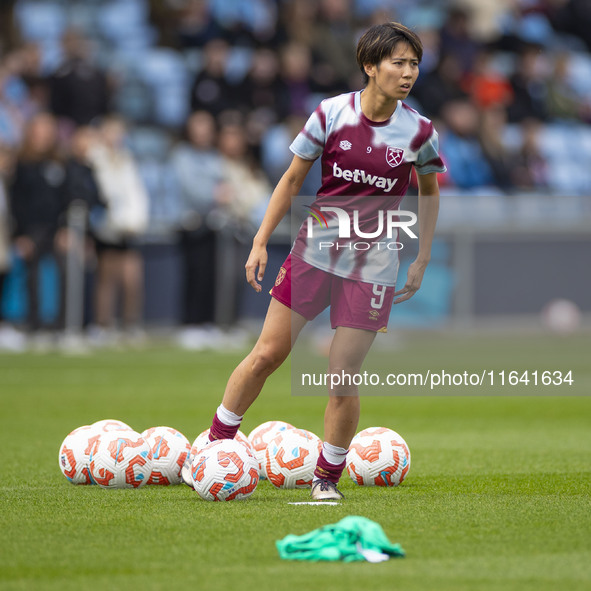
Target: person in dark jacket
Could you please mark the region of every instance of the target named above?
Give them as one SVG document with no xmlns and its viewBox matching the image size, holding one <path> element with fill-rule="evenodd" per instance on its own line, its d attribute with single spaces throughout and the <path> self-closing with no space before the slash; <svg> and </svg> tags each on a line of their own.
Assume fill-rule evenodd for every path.
<svg viewBox="0 0 591 591">
<path fill-rule="evenodd" d="M 18 156 L 9 190 L 14 228 L 14 245 L 17 252 L 25 262 L 27 271 L 27 294 L 28 300 L 26 326 L 28 330 L 35 331 L 41 328 L 41 320 L 39 312 L 39 266 L 42 259 L 48 255 L 53 256 L 57 264 L 59 283 L 58 313 L 52 328 L 62 328 L 64 323 L 64 274 L 63 253 L 66 242 L 65 211 L 67 204 L 65 193 L 66 169 L 57 152 L 57 126 L 54 116 L 41 112 L 30 120 L 25 130 L 22 146 Z"/>
<path fill-rule="evenodd" d="M 109 109 L 110 97 L 109 81 L 105 73 L 94 65 L 88 57 L 87 43 L 81 35 L 74 31 L 68 31 L 64 36 L 62 42 L 65 56 L 63 61 L 50 79 L 50 104 L 51 112 L 57 116 L 70 121 L 76 125 L 88 125 L 93 119 L 107 114 Z"/>
</svg>

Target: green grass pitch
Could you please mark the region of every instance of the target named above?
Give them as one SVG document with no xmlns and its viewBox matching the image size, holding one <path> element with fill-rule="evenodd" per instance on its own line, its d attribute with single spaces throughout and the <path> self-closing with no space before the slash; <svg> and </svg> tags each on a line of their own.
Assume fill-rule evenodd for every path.
<svg viewBox="0 0 591 591">
<path fill-rule="evenodd" d="M 573 369 L 575 384 L 571 389 L 440 390 L 441 396 L 418 396 L 414 390 L 398 390 L 403 396 L 363 397 L 361 427 L 388 426 L 403 434 L 412 450 L 412 469 L 402 486 L 388 490 L 357 487 L 345 476 L 341 482 L 347 500 L 338 506 L 292 506 L 287 502 L 308 500 L 308 491 L 280 491 L 263 481 L 247 502 L 206 503 L 186 487 L 147 487 L 140 490 L 111 490 L 71 485 L 62 477 L 57 460 L 59 444 L 71 429 L 104 418 L 120 418 L 138 430 L 161 424 L 177 427 L 191 440 L 208 425 L 238 354 L 188 353 L 165 347 L 133 352 L 101 352 L 85 358 L 50 355 L 0 356 L 0 590 L 138 589 L 350 590 L 582 590 L 591 588 L 591 507 L 590 498 L 591 418 L 591 373 L 588 337 L 468 337 L 414 334 L 392 358 L 398 370 L 443 367 L 480 371 L 486 368 Z M 301 534 L 350 514 L 365 516 L 380 522 L 391 541 L 401 543 L 408 557 L 379 564 L 318 564 L 282 562 L 273 542 L 289 533 Z M 283 419 L 322 435 L 323 397 L 290 396 L 290 370 L 287 364 L 274 375 L 244 421 L 245 433 L 264 420 Z"/>
</svg>

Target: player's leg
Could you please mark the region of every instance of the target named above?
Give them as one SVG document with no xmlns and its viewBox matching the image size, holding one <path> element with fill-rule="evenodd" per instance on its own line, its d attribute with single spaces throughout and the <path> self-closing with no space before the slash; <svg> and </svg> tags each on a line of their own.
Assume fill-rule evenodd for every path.
<svg viewBox="0 0 591 591">
<path fill-rule="evenodd" d="M 344 379 L 329 390 L 329 398 L 325 414 L 324 429 L 325 440 L 336 446 L 347 447 L 354 436 L 358 425 L 359 415 L 359 388 L 353 382 L 354 376 L 360 373 L 363 362 L 375 339 L 376 333 L 372 331 L 339 326 L 336 330 L 331 346 L 329 356 L 329 373 Z M 351 376 L 351 381 L 347 380 L 346 376 Z"/>
<path fill-rule="evenodd" d="M 360 372 L 364 360 L 375 338 L 376 332 L 368 330 L 340 326 L 336 328 L 329 355 L 329 373 L 335 377 L 329 390 L 329 396 L 324 419 L 324 444 L 314 474 L 312 497 L 319 500 L 341 498 L 341 493 L 335 488 L 345 467 L 347 450 L 358 426 L 360 411 L 360 402 L 358 388 L 354 383 L 353 377 Z"/>
<path fill-rule="evenodd" d="M 234 371 L 227 384 L 222 403 L 215 415 L 210 433 L 210 439 L 233 438 L 238 429 L 244 413 L 258 396 L 268 376 L 280 366 L 288 355 L 301 330 L 308 320 L 314 318 L 329 305 L 332 276 L 298 259 L 293 260 L 290 254 L 281 267 L 272 290 L 272 298 L 261 334 L 255 346 L 251 352 Z"/>
<path fill-rule="evenodd" d="M 331 382 L 335 386 L 330 391 L 325 417 L 325 429 L 323 449 L 317 464 L 311 497 L 317 499 L 337 499 L 342 497 L 336 486 L 344 468 L 348 447 L 358 425 L 360 405 L 357 386 L 346 377 L 360 373 L 362 365 L 378 331 L 385 331 L 393 301 L 394 287 L 355 281 L 334 277 L 331 294 L 331 324 L 336 330 L 331 347 L 329 359 L 329 372 L 342 378 L 339 383 Z"/>
<path fill-rule="evenodd" d="M 262 331 L 253 349 L 236 368 L 230 377 L 225 390 L 222 403 L 216 412 L 210 432 L 210 440 L 224 438 L 233 438 L 239 428 L 243 415 L 258 396 L 266 380 L 287 358 L 296 339 L 307 320 L 272 297 Z"/>
</svg>

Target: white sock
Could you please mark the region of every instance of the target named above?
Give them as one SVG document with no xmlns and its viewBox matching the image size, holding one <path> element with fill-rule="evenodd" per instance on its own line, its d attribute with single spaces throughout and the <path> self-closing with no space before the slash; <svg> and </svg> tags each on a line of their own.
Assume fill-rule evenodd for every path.
<svg viewBox="0 0 591 591">
<path fill-rule="evenodd" d="M 322 453 L 327 462 L 334 465 L 340 465 L 346 458 L 347 452 L 348 450 L 341 447 L 335 446 L 324 441 L 323 446 Z"/>
<path fill-rule="evenodd" d="M 217 418 L 224 424 L 228 426 L 235 426 L 240 425 L 243 418 L 243 416 L 239 416 L 225 408 L 221 403 L 216 412 Z"/>
</svg>

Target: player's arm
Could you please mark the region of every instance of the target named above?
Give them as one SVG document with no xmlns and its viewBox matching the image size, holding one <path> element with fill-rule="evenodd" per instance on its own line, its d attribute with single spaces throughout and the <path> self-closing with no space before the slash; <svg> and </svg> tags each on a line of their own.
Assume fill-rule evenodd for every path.
<svg viewBox="0 0 591 591">
<path fill-rule="evenodd" d="M 405 301 L 412 297 L 420 288 L 425 270 L 430 260 L 432 244 L 439 210 L 439 189 L 436 172 L 423 175 L 418 175 L 419 195 L 418 217 L 419 221 L 419 252 L 416 259 L 409 267 L 406 284 L 402 289 L 395 292 L 394 296 L 401 296 L 394 300 L 395 304 Z"/>
<path fill-rule="evenodd" d="M 253 240 L 253 245 L 245 266 L 247 282 L 258 292 L 262 291 L 261 285 L 257 282 L 263 279 L 267 262 L 267 243 L 272 233 L 288 211 L 294 198 L 299 192 L 303 182 L 314 161 L 294 156 L 291 164 L 278 183 L 270 199 L 265 215 L 258 231 Z"/>
</svg>

